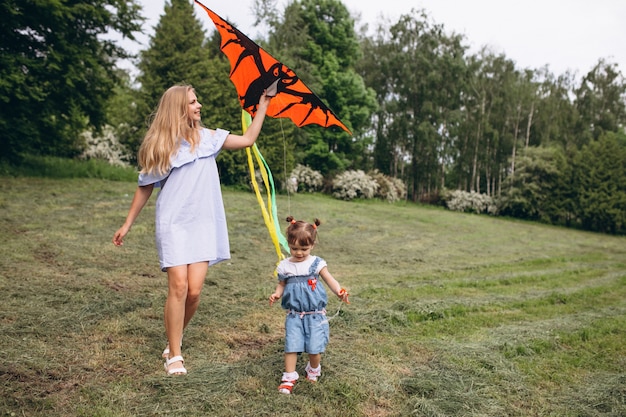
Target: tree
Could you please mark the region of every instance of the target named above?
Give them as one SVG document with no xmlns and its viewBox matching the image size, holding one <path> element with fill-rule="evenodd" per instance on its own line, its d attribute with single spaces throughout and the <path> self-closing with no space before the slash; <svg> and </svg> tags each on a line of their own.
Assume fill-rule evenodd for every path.
<svg viewBox="0 0 626 417">
<path fill-rule="evenodd" d="M 389 30 L 390 23 L 384 22 L 376 26 L 374 37 L 367 36 L 364 31 L 361 35 L 361 48 L 363 52 L 357 66 L 358 73 L 363 77 L 365 84 L 373 89 L 376 95 L 377 107 L 372 116 L 371 134 L 373 138 L 373 167 L 383 173 L 395 177 L 403 177 L 405 165 L 405 156 L 398 135 L 391 134 L 392 120 L 393 122 L 392 112 L 394 96 L 394 85 L 391 70 L 393 55 L 390 47 Z"/>
<path fill-rule="evenodd" d="M 552 74 L 545 67 L 537 71 L 538 82 L 537 99 L 537 110 L 531 132 L 531 143 L 538 145 L 559 145 L 565 149 L 576 149 L 576 128 L 579 124 L 579 114 L 570 97 L 573 92 L 575 80 L 573 73 L 567 72 L 557 77 Z"/>
<path fill-rule="evenodd" d="M 97 0 L 44 2 L 32 0 L 5 0 L 0 5 L 0 153 L 3 157 L 15 160 L 22 152 L 61 156 L 75 156 L 82 150 L 78 134 L 88 126 L 101 127 L 104 122 L 106 101 L 112 94 L 117 81 L 115 70 L 115 59 L 127 57 L 127 53 L 112 40 L 102 36 L 117 31 L 123 36 L 134 40 L 134 32 L 140 31 L 140 7 L 135 0 Z"/>
<path fill-rule="evenodd" d="M 409 197 L 414 201 L 429 197 L 435 193 L 442 181 L 442 166 L 448 159 L 447 147 L 450 143 L 450 133 L 454 114 L 461 106 L 461 91 L 466 79 L 466 67 L 464 59 L 465 48 L 461 45 L 462 37 L 454 34 L 449 35 L 445 33 L 443 26 L 432 23 L 424 11 L 414 11 L 410 14 L 401 16 L 399 21 L 391 27 L 388 44 L 390 56 L 388 66 L 390 81 L 393 88 L 390 94 L 391 101 L 387 107 L 391 114 L 390 119 L 389 134 L 397 137 L 406 159 L 410 162 L 409 185 Z"/>
<path fill-rule="evenodd" d="M 355 136 L 351 137 L 338 128 L 323 129 L 317 126 L 307 126 L 295 132 L 298 151 L 296 160 L 326 174 L 364 163 L 359 157 L 363 154 L 363 141 L 361 136 L 369 125 L 369 117 L 375 106 L 373 91 L 366 88 L 361 77 L 353 70 L 359 55 L 359 47 L 354 28 L 354 22 L 343 3 L 337 0 L 300 0 L 288 4 L 281 20 L 268 2 L 262 2 L 267 6 L 264 14 L 268 19 L 267 24 L 273 28 L 268 41 L 268 51 L 281 51 L 276 57 L 297 72 L 299 77 L 324 101 L 353 132 Z"/>
<path fill-rule="evenodd" d="M 505 182 L 504 191 L 498 200 L 498 212 L 502 215 L 554 224 L 566 224 L 571 217 L 571 201 L 568 197 L 571 193 L 571 189 L 568 185 L 569 169 L 565 153 L 561 147 L 554 146 L 550 147 L 529 147 L 520 151 L 517 160 L 515 175 L 508 176 Z"/>
<path fill-rule="evenodd" d="M 596 140 L 584 146 L 574 159 L 573 180 L 575 187 L 575 213 L 583 229 L 605 233 L 620 234 L 626 234 L 626 136 L 623 132 L 619 134 L 610 132 L 602 135 Z"/>
<path fill-rule="evenodd" d="M 591 138 L 596 139 L 606 132 L 619 132 L 626 124 L 626 81 L 618 69 L 616 64 L 610 64 L 601 59 L 592 70 L 583 77 L 580 87 L 576 91 L 576 97 L 575 104 L 581 117 L 579 133 L 580 139 L 579 146 L 586 144 Z"/>
</svg>

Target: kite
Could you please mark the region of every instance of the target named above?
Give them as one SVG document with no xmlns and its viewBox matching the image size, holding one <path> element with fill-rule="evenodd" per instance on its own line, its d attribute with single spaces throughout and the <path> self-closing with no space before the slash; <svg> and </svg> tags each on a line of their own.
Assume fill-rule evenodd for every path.
<svg viewBox="0 0 626 417">
<path fill-rule="evenodd" d="M 268 107 L 266 115 L 273 118 L 288 118 L 299 127 L 315 123 L 323 127 L 337 126 L 351 135 L 350 131 L 337 117 L 327 105 L 308 88 L 291 69 L 273 57 L 240 31 L 197 0 L 194 2 L 203 8 L 213 22 L 221 38 L 221 50 L 229 60 L 231 68 L 229 76 L 236 89 L 242 109 L 242 128 L 245 133 L 256 112 L 260 97 L 264 91 L 273 98 Z M 289 254 L 288 244 L 280 229 L 277 219 L 277 210 L 273 178 L 270 169 L 255 143 L 252 147 L 246 150 L 252 185 L 262 211 L 263 217 L 276 250 L 278 261 L 284 259 L 281 247 Z M 267 206 L 265 206 L 257 182 L 251 148 L 256 160 L 266 189 L 267 197 Z"/>
<path fill-rule="evenodd" d="M 295 72 L 272 56 L 249 38 L 200 2 L 194 1 L 205 10 L 213 22 L 221 37 L 221 50 L 229 60 L 231 67 L 230 78 L 236 89 L 242 108 L 254 117 L 259 99 L 264 90 L 276 88 L 276 93 L 269 106 L 267 116 L 275 118 L 289 118 L 299 127 L 311 124 L 317 124 L 324 127 L 337 126 L 351 134 L 350 130 L 342 123 L 328 106 L 308 88 Z"/>
</svg>

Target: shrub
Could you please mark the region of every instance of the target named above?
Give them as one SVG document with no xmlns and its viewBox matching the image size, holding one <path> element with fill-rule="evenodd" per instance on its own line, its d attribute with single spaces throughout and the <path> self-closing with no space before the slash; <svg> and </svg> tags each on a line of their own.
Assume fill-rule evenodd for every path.
<svg viewBox="0 0 626 417">
<path fill-rule="evenodd" d="M 319 172 L 303 165 L 299 164 L 292 170 L 286 185 L 288 191 L 292 193 L 297 193 L 298 191 L 305 192 L 316 192 L 321 190 L 323 186 L 323 175 Z"/>
<path fill-rule="evenodd" d="M 357 198 L 372 198 L 375 196 L 379 186 L 377 182 L 370 176 L 361 170 L 348 170 L 338 175 L 333 181 L 333 196 L 339 199 L 346 200 L 351 200 Z"/>
<path fill-rule="evenodd" d="M 407 194 L 407 187 L 401 179 L 388 176 L 379 172 L 377 169 L 368 174 L 374 179 L 378 185 L 378 188 L 375 196 L 389 202 L 393 202 L 405 199 Z"/>
<path fill-rule="evenodd" d="M 111 165 L 123 167 L 128 167 L 131 157 L 125 147 L 119 141 L 115 133 L 115 129 L 111 125 L 106 125 L 97 137 L 92 131 L 86 131 L 82 133 L 81 138 L 85 142 L 86 148 L 79 158 L 84 160 L 97 159 L 106 161 Z"/>
<path fill-rule="evenodd" d="M 496 214 L 496 206 L 492 198 L 488 195 L 475 192 L 469 192 L 461 190 L 456 190 L 445 194 L 445 200 L 447 208 L 454 211 L 474 213 L 483 213 Z"/>
</svg>

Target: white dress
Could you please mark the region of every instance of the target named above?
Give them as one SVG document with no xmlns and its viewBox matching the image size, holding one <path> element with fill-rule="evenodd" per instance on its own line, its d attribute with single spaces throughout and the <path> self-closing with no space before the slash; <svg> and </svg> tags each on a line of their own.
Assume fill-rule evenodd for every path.
<svg viewBox="0 0 626 417">
<path fill-rule="evenodd" d="M 192 154 L 190 144 L 183 138 L 178 153 L 172 158 L 170 171 L 164 175 L 140 174 L 138 182 L 140 186 L 152 184 L 161 188 L 156 201 L 156 244 L 161 268 L 164 272 L 169 267 L 199 262 L 208 261 L 211 265 L 230 258 L 230 252 L 226 220 L 221 191 L 216 159 L 229 132 L 221 129 L 214 130 L 202 129 L 200 133 L 200 141 Z"/>
</svg>

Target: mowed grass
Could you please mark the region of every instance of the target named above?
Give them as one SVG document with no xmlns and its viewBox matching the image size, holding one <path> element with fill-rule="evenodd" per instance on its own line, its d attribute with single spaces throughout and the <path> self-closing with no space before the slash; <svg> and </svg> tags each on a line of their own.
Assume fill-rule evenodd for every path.
<svg viewBox="0 0 626 417">
<path fill-rule="evenodd" d="M 332 274 L 351 292 L 351 305 L 342 305 L 333 297 L 329 306 L 331 340 L 322 362 L 322 377 L 316 385 L 301 380 L 290 397 L 276 393 L 283 366 L 283 313 L 277 304 L 270 308 L 266 299 L 276 286 L 272 272 L 278 259 L 253 193 L 224 190 L 233 259 L 210 268 L 198 313 L 185 334 L 183 350 L 189 372 L 187 377 L 166 377 L 160 356 L 165 343 L 161 312 L 166 294 L 166 275 L 159 270 L 154 241 L 154 195 L 120 249 L 110 239 L 125 217 L 136 185 L 129 183 L 79 179 L 61 180 L 4 177 L 0 183 L 0 369 L 0 416 L 545 416 L 626 416 L 626 239 L 504 219 L 456 213 L 437 208 L 370 201 L 344 202 L 320 195 L 278 196 L 279 218 L 322 219 L 316 253 L 327 260 Z M 298 372 L 304 374 L 305 356 L 299 360 Z"/>
</svg>

